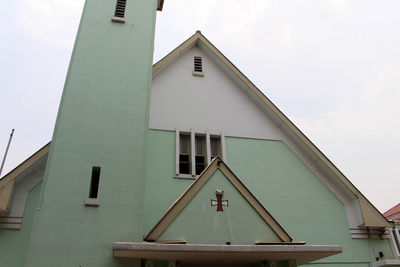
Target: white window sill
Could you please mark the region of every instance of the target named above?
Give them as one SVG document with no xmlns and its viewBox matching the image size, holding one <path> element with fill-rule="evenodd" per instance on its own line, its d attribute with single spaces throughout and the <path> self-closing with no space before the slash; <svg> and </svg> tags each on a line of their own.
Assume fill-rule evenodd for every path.
<svg viewBox="0 0 400 267">
<path fill-rule="evenodd" d="M 194 71 L 192 72 L 193 76 L 204 77 L 204 72 Z"/>
<path fill-rule="evenodd" d="M 199 177 L 197 176 L 199 175 L 194 175 L 194 176 L 190 174 L 176 174 L 175 173 L 174 178 L 181 179 L 187 179 L 194 180 Z"/>
<path fill-rule="evenodd" d="M 85 201 L 85 206 L 91 206 L 95 207 L 99 206 L 99 199 L 95 198 L 87 198 Z"/>
<path fill-rule="evenodd" d="M 111 20 L 113 21 L 111 22 L 125 23 L 125 18 L 124 18 L 113 16 Z"/>
</svg>

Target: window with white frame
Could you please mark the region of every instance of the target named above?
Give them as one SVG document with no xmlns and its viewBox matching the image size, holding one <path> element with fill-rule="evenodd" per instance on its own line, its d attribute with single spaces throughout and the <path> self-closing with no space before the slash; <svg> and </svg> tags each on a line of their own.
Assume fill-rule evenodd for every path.
<svg viewBox="0 0 400 267">
<path fill-rule="evenodd" d="M 190 134 L 181 134 L 179 137 L 179 169 L 181 174 L 191 174 L 191 149 Z"/>
<path fill-rule="evenodd" d="M 176 177 L 187 178 L 194 178 L 202 173 L 202 172 L 213 159 L 218 156 L 224 160 L 225 160 L 224 145 L 224 138 L 223 134 L 209 134 L 207 131 L 202 133 L 191 130 L 190 132 L 176 130 Z"/>
<path fill-rule="evenodd" d="M 206 165 L 206 152 L 205 154 L 206 149 L 205 144 L 206 146 L 205 137 L 206 136 L 199 135 L 201 136 L 196 135 L 195 138 L 195 174 L 198 175 L 205 169 Z"/>
</svg>

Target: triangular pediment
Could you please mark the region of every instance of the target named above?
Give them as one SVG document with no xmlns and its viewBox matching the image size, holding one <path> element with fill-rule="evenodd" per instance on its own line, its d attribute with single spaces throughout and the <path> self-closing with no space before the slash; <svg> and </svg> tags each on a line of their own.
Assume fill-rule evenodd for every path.
<svg viewBox="0 0 400 267">
<path fill-rule="evenodd" d="M 177 128 L 183 131 L 190 131 L 190 129 L 208 130 L 217 135 L 223 132 L 225 136 L 283 141 L 314 173 L 317 177 L 345 206 L 350 226 L 353 228 L 358 227 L 374 227 L 381 228 L 390 227 L 390 223 L 385 218 L 343 174 L 256 86 L 198 30 L 194 35 L 190 37 L 165 57 L 153 66 L 153 79 L 149 125 L 151 129 L 173 131 Z M 193 56 L 204 56 L 205 63 L 210 64 L 204 69 L 204 78 L 192 77 L 192 65 Z M 218 110 L 219 114 L 217 120 L 214 116 L 213 110 Z M 194 81 L 190 83 L 184 82 L 190 77 Z M 168 80 L 176 81 L 169 85 Z M 186 66 L 181 62 L 190 62 Z M 224 81 L 229 86 L 222 86 Z M 237 120 L 241 122 L 238 128 Z M 186 57 L 191 60 L 185 61 Z"/>
<path fill-rule="evenodd" d="M 193 243 L 200 243 L 211 242 L 215 244 L 230 242 L 238 244 L 271 243 L 291 242 L 292 238 L 287 233 L 220 158 L 215 158 L 212 162 L 192 184 L 174 203 L 146 237 L 146 241 L 156 241 L 165 242 L 171 240 Z"/>
</svg>

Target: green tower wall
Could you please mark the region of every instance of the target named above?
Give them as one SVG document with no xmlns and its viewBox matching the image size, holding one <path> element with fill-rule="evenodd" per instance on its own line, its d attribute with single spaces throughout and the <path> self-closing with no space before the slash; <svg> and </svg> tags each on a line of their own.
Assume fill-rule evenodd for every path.
<svg viewBox="0 0 400 267">
<path fill-rule="evenodd" d="M 151 80 L 154 32 L 157 0 L 127 0 L 125 23 L 111 22 L 117 0 L 87 0 L 85 4 L 65 84 L 55 128 L 39 206 L 34 223 L 26 263 L 28 267 L 58 266 L 95 267 L 106 266 L 135 266 L 138 261 L 120 261 L 112 258 L 112 242 L 121 241 L 140 241 L 143 237 L 143 215 L 146 138 L 148 123 L 148 108 Z M 83 202 L 88 198 L 93 165 L 101 167 L 98 198 L 100 203 L 99 207 L 86 207 Z"/>
</svg>

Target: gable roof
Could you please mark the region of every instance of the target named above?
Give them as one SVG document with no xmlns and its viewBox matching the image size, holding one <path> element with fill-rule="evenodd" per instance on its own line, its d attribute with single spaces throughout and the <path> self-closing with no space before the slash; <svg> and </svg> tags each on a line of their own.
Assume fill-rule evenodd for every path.
<svg viewBox="0 0 400 267">
<path fill-rule="evenodd" d="M 270 227 L 281 240 L 283 242 L 290 242 L 293 240 L 289 235 L 255 197 L 245 186 L 239 179 L 219 157 L 216 157 L 206 168 L 201 174 L 187 189 L 172 205 L 144 239 L 148 241 L 156 241 L 162 234 L 202 188 L 218 169 L 224 174 L 224 175 L 245 199 L 250 205 Z"/>
<path fill-rule="evenodd" d="M 245 85 L 262 106 L 263 105 L 274 118 L 280 126 L 290 137 L 294 139 L 301 148 L 313 157 L 313 162 L 333 179 L 354 195 L 358 201 L 361 211 L 361 215 L 364 222 L 362 226 L 367 227 L 390 227 L 391 225 L 386 219 L 368 200 L 345 176 L 309 139 L 264 95 L 251 81 L 208 40 L 198 30 L 196 33 L 158 62 L 153 65 L 153 76 L 157 75 L 161 70 L 165 68 L 183 53 L 192 47 L 198 45 L 207 50 L 211 53 L 230 70 L 235 77 Z M 24 162 L 0 180 L 0 191 L 4 187 L 8 180 L 13 180 L 9 175 L 14 172 L 22 172 L 24 169 Z M 4 206 L 4 202 L 8 204 L 11 194 L 11 190 L 8 194 L 1 194 L 0 203 L 0 212 Z M 37 152 L 30 158 L 25 161 L 28 161 L 50 144 L 50 143 Z M 159 7 L 162 7 L 163 0 L 158 0 Z M 12 190 L 12 185 L 6 188 Z"/>
<path fill-rule="evenodd" d="M 369 227 L 390 227 L 391 225 L 386 219 L 373 205 L 345 176 L 305 135 L 261 92 L 232 62 L 228 59 L 206 38 L 198 31 L 153 66 L 153 77 L 173 62 L 183 53 L 189 49 L 197 45 L 210 53 L 232 73 L 240 82 L 246 86 L 255 98 L 272 116 L 284 131 L 308 154 L 312 155 L 314 163 L 343 187 L 347 191 L 349 191 L 358 199 L 362 217 L 364 223 L 360 226 Z"/>
</svg>

